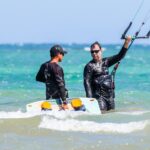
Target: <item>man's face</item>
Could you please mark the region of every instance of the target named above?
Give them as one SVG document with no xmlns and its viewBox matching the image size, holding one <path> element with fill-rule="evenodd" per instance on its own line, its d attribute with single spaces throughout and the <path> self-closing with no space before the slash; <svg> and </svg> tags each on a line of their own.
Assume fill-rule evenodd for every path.
<svg viewBox="0 0 150 150">
<path fill-rule="evenodd" d="M 62 61 L 64 54 L 63 53 L 59 53 L 58 55 L 59 61 L 60 63 Z"/>
<path fill-rule="evenodd" d="M 98 46 L 100 45 L 95 44 L 93 48 L 90 50 L 92 51 L 90 51 L 92 56 L 95 61 L 100 61 L 102 58 L 102 49 Z"/>
</svg>

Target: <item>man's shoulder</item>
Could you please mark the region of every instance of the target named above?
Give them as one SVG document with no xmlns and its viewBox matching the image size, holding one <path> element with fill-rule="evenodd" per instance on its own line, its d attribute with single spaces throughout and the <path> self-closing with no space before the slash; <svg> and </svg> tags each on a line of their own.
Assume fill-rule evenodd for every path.
<svg viewBox="0 0 150 150">
<path fill-rule="evenodd" d="M 48 63 L 48 67 L 49 69 L 54 71 L 55 72 L 63 71 L 63 68 L 57 63 Z"/>
<path fill-rule="evenodd" d="M 92 67 L 94 63 L 94 62 L 95 61 L 91 60 L 85 65 L 85 69 L 89 68 L 87 69 L 91 68 L 92 68 Z"/>
<path fill-rule="evenodd" d="M 51 65 L 52 69 L 53 67 L 56 68 L 61 68 L 61 66 L 57 63 L 54 62 L 52 63 L 47 62 L 50 67 Z"/>
<path fill-rule="evenodd" d="M 50 62 L 48 61 L 47 61 L 43 63 L 42 62 L 41 67 L 47 66 L 46 65 Z"/>
<path fill-rule="evenodd" d="M 104 57 L 103 59 L 102 57 L 102 62 L 106 61 L 109 57 Z"/>
<path fill-rule="evenodd" d="M 85 65 L 88 66 L 89 66 L 95 62 L 92 60 L 91 60 Z"/>
</svg>

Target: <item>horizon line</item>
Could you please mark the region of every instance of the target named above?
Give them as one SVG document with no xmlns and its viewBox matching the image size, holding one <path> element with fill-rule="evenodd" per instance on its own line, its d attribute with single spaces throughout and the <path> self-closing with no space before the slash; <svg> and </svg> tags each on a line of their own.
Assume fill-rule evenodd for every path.
<svg viewBox="0 0 150 150">
<path fill-rule="evenodd" d="M 56 44 L 63 45 L 91 45 L 92 41 L 91 43 L 87 42 L 67 42 L 69 43 L 65 42 L 60 43 L 62 42 L 3 42 L 5 43 L 0 43 L 0 46 L 5 45 L 15 45 L 20 46 L 33 44 L 31 45 L 45 45 L 43 44 L 47 45 L 49 44 L 52 45 Z M 122 45 L 122 43 L 121 42 L 115 43 L 117 42 L 114 42 L 110 43 L 102 43 L 102 45 Z M 150 45 L 150 43 L 136 43 L 133 45 Z"/>
</svg>

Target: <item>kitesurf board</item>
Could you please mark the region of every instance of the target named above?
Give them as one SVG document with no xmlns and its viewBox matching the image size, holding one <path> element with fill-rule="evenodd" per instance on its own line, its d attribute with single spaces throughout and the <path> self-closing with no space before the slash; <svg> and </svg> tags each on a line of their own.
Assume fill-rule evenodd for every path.
<svg viewBox="0 0 150 150">
<path fill-rule="evenodd" d="M 69 110 L 71 111 L 75 111 L 71 104 L 71 101 L 75 99 L 80 99 L 85 108 L 85 111 L 96 114 L 100 114 L 101 112 L 99 107 L 98 102 L 95 98 L 90 98 L 81 97 L 77 98 L 69 98 L 67 99 L 68 103 Z M 42 100 L 27 104 L 26 107 L 27 112 L 32 112 L 39 111 L 43 110 L 41 108 L 42 103 L 46 101 L 50 103 L 51 103 L 52 107 L 52 112 L 53 110 L 55 111 L 59 111 L 59 108 L 57 104 L 55 99 L 50 99 L 52 100 Z"/>
</svg>

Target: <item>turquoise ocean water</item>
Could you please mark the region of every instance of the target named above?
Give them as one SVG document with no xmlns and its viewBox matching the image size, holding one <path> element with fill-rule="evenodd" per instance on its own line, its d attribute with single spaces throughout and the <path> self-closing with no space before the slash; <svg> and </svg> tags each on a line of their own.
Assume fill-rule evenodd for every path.
<svg viewBox="0 0 150 150">
<path fill-rule="evenodd" d="M 35 81 L 36 74 L 41 64 L 49 59 L 49 48 L 53 45 L 49 44 L 30 44 L 14 45 L 7 44 L 3 45 L 0 45 L 0 149 L 5 150 L 68 150 L 119 150 L 150 150 L 150 68 L 150 46 L 146 45 L 135 45 L 130 49 L 118 68 L 116 76 L 116 108 L 115 112 L 102 115 L 98 115 L 82 112 L 57 112 L 33 113 L 26 112 L 25 105 L 38 100 L 45 99 L 45 85 Z M 69 97 L 84 97 L 85 95 L 83 84 L 83 69 L 85 65 L 91 58 L 88 44 L 75 44 L 67 45 L 62 45 L 68 52 L 61 64 L 63 66 L 65 75 L 66 85 L 69 91 Z M 104 57 L 113 55 L 120 51 L 121 45 L 103 45 L 104 49 L 103 56 Z"/>
</svg>

